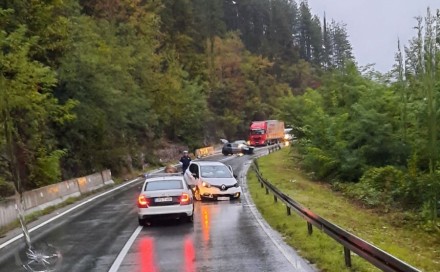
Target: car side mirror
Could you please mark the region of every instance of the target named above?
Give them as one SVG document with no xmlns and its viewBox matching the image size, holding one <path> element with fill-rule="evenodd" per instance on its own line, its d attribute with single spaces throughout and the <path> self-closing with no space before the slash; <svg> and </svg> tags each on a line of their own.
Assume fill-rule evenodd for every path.
<svg viewBox="0 0 440 272">
<path fill-rule="evenodd" d="M 233 177 L 237 179 L 238 177 L 236 174 L 232 175 L 235 176 Z"/>
</svg>

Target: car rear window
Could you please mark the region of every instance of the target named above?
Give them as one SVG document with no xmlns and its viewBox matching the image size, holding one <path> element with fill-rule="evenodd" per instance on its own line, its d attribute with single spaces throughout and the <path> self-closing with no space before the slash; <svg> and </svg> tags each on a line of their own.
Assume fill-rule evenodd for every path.
<svg viewBox="0 0 440 272">
<path fill-rule="evenodd" d="M 211 166 L 201 166 L 201 176 L 207 178 L 230 178 L 233 176 L 232 175 L 229 169 L 225 166 L 220 166 L 215 165 Z"/>
<path fill-rule="evenodd" d="M 146 183 L 144 191 L 148 191 L 169 190 L 178 189 L 183 189 L 183 184 L 181 180 L 159 180 L 157 181 L 151 181 Z"/>
</svg>

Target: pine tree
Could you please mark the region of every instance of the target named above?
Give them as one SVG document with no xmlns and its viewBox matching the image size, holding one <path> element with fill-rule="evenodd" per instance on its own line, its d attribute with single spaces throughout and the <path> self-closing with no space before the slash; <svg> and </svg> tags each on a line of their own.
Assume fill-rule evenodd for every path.
<svg viewBox="0 0 440 272">
<path fill-rule="evenodd" d="M 333 65 L 340 69 L 344 67 L 347 61 L 351 61 L 354 59 L 352 53 L 352 47 L 350 42 L 348 36 L 345 25 L 337 24 L 334 20 L 331 27 L 332 31 L 333 49 Z"/>
<path fill-rule="evenodd" d="M 311 43 L 312 35 L 312 17 L 307 1 L 300 2 L 299 13 L 299 28 L 298 35 L 300 55 L 301 58 L 307 61 L 311 61 L 312 57 L 312 41 Z"/>
<path fill-rule="evenodd" d="M 324 13 L 323 26 L 323 35 L 322 33 L 323 39 L 323 45 L 322 64 L 323 68 L 327 70 L 333 68 L 333 61 L 332 63 L 333 57 L 333 47 L 334 47 L 332 39 L 332 30 L 327 22 L 326 16 Z"/>
</svg>

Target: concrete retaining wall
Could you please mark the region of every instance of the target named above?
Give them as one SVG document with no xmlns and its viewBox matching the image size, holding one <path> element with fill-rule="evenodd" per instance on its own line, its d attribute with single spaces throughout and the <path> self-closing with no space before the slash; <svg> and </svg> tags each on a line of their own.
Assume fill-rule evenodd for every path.
<svg viewBox="0 0 440 272">
<path fill-rule="evenodd" d="M 0 226 L 3 226 L 10 223 L 11 222 L 17 217 L 15 207 L 15 200 L 13 199 L 8 199 L 1 202 L 0 203 Z"/>
<path fill-rule="evenodd" d="M 101 172 L 101 173 L 104 183 L 104 184 L 108 185 L 109 184 L 114 184 L 114 183 L 111 176 L 111 170 L 108 169 Z"/>
<path fill-rule="evenodd" d="M 92 191 L 101 187 L 104 186 L 104 182 L 100 173 L 95 174 L 84 177 L 78 178 L 79 192 L 84 193 Z"/>
<path fill-rule="evenodd" d="M 28 214 L 38 210 L 42 210 L 50 206 L 56 205 L 71 197 L 76 197 L 82 194 L 96 190 L 106 185 L 114 183 L 112 179 L 110 170 L 104 170 L 104 171 L 87 176 L 65 181 L 55 184 L 50 185 L 29 191 L 23 193 L 24 204 L 26 209 L 25 213 Z M 17 217 L 14 198 L 11 198 L 4 201 L 0 202 L 0 226 L 6 225 L 14 221 Z"/>
</svg>

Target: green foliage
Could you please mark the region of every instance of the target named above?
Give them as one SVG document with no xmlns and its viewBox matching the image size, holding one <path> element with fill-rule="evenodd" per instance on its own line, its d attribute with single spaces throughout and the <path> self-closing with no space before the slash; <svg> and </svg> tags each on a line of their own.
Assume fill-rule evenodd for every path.
<svg viewBox="0 0 440 272">
<path fill-rule="evenodd" d="M 440 256 L 436 250 L 440 237 L 437 226 L 432 221 L 424 224 L 420 221 L 420 217 L 410 211 L 395 211 L 386 209 L 382 206 L 376 209 L 363 209 L 360 201 L 351 201 L 340 194 L 336 194 L 327 187 L 307 179 L 302 171 L 288 159 L 291 155 L 291 151 L 287 149 L 282 150 L 258 159 L 260 172 L 278 189 L 314 213 L 346 230 L 419 269 L 423 271 L 437 271 Z M 324 233 L 313 227 L 313 235 L 308 235 L 305 221 L 295 213 L 287 217 L 284 204 L 274 202 L 272 194 L 266 195 L 264 190 L 260 186 L 253 171 L 249 171 L 247 178 L 248 186 L 252 199 L 268 223 L 282 233 L 288 243 L 297 248 L 305 258 L 313 262 L 322 271 L 375 271 L 379 269 L 357 256 L 352 255 L 353 266 L 349 268 L 345 266 L 340 244 L 331 245 L 335 241 L 326 235 L 320 236 Z M 384 170 L 383 174 L 388 177 L 400 177 L 398 169 Z M 351 183 L 338 183 L 338 187 L 350 187 Z M 416 247 L 419 254 L 413 254 Z"/>
<path fill-rule="evenodd" d="M 53 184 L 61 181 L 61 172 L 60 161 L 62 157 L 67 153 L 61 150 L 55 150 L 48 154 L 44 149 L 40 151 L 43 155 L 38 158 L 36 162 L 31 171 L 31 179 L 35 181 L 37 187 L 41 187 L 47 185 Z"/>
<path fill-rule="evenodd" d="M 4 179 L 0 178 L 0 200 L 3 198 L 9 197 L 14 195 L 15 191 L 13 183 L 9 182 L 6 182 Z"/>
<path fill-rule="evenodd" d="M 322 179 L 327 177 L 332 174 L 337 167 L 339 163 L 335 158 L 329 156 L 322 150 L 318 148 L 314 147 L 307 147 L 306 150 L 307 154 L 304 159 L 303 164 L 306 170 L 311 171 L 313 174 L 312 179 Z"/>
<path fill-rule="evenodd" d="M 246 50 L 237 33 L 233 32 L 228 32 L 223 39 L 214 38 L 213 55 L 212 54 L 214 72 L 211 78 L 213 82 L 212 86 L 207 98 L 210 111 L 214 114 L 216 120 L 214 120 L 217 131 L 210 131 L 210 133 L 219 137 L 225 137 L 230 140 L 234 140 L 238 137 L 243 138 L 247 138 L 248 125 L 253 120 L 260 119 L 266 119 L 274 113 L 278 98 L 289 94 L 290 91 L 287 85 L 277 83 L 276 78 L 272 75 L 273 65 L 267 58 L 255 56 Z"/>
<path fill-rule="evenodd" d="M 358 181 L 365 171 L 372 167 L 380 167 L 388 165 L 404 165 L 410 151 L 405 143 L 396 135 L 399 131 L 399 125 L 398 118 L 399 114 L 398 97 L 389 87 L 375 82 L 361 75 L 354 65 L 347 63 L 344 69 L 326 74 L 323 81 L 323 85 L 317 90 L 307 90 L 304 95 L 297 97 L 289 97 L 281 99 L 279 117 L 294 127 L 294 134 L 301 138 L 298 147 L 304 157 L 303 164 L 308 170 L 314 173 L 318 179 L 333 180 Z"/>
<path fill-rule="evenodd" d="M 165 0 L 154 1 L 58 0 L 41 1 L 30 4 L 27 0 L 5 1 L 0 10 L 1 61 L 0 120 L 0 168 L 6 181 L 23 179 L 26 188 L 32 188 L 109 167 L 116 173 L 130 171 L 136 158 L 142 158 L 164 140 L 182 142 L 192 148 L 217 143 L 220 136 L 230 139 L 246 138 L 249 121 L 273 118 L 278 112 L 278 101 L 286 96 L 287 104 L 294 94 L 302 94 L 310 86 L 320 86 L 320 73 L 326 53 L 329 64 L 335 62 L 323 48 L 322 25 L 318 17 L 313 16 L 307 4 L 284 0 L 213 1 Z M 325 36 L 336 46 L 336 26 L 345 31 L 344 26 L 333 24 Z M 338 165 L 340 157 L 334 152 L 327 156 Z M 332 175 L 336 166 L 331 166 L 321 176 Z M 322 122 L 331 122 L 332 116 L 324 114 Z M 304 131 L 318 131 L 310 127 L 304 127 Z M 319 120 L 319 115 L 305 121 Z M 316 141 L 326 136 L 316 136 Z"/>
<path fill-rule="evenodd" d="M 369 205 L 401 206 L 417 209 L 435 222 L 440 197 L 438 172 L 439 166 L 438 123 L 440 52 L 438 48 L 440 16 L 428 10 L 426 17 L 417 17 L 416 36 L 404 49 L 398 44 L 397 63 L 392 75 L 380 75 L 367 67 L 361 70 L 356 66 L 345 25 L 324 17 L 322 21 L 312 13 L 306 1 L 275 0 L 213 1 L 198 0 L 118 1 L 54 0 L 30 2 L 25 0 L 5 1 L 0 10 L 0 163 L 1 177 L 7 182 L 24 183 L 24 190 L 110 167 L 114 173 L 122 173 L 143 164 L 145 156 L 166 140 L 180 142 L 192 148 L 217 143 L 219 138 L 236 139 L 246 138 L 249 121 L 278 118 L 293 126 L 293 133 L 300 139 L 296 145 L 301 166 L 319 180 L 359 183 L 340 187 Z M 154 163 L 158 158 L 148 157 Z"/>
<path fill-rule="evenodd" d="M 0 62 L 4 65 L 0 66 L 0 116 L 1 130 L 0 135 L 4 135 L 5 140 L 0 142 L 2 146 L 2 157 L 6 159 L 8 173 L 4 177 L 14 182 L 19 191 L 28 188 L 35 188 L 39 182 L 32 173 L 34 166 L 40 161 L 40 167 L 45 167 L 43 159 L 56 149 L 54 144 L 55 140 L 50 130 L 51 126 L 69 120 L 72 116 L 68 113 L 72 105 L 69 101 L 66 106 L 60 105 L 51 92 L 56 83 L 55 73 L 48 67 L 30 58 L 30 50 L 36 43 L 37 38 L 27 38 L 28 31 L 25 26 L 21 26 L 9 33 L 4 31 L 0 33 Z"/>
<path fill-rule="evenodd" d="M 353 193 L 356 194 L 358 199 L 363 201 L 369 205 L 374 206 L 382 205 L 383 206 L 390 206 L 398 204 L 397 200 L 402 197 L 402 189 L 404 174 L 399 170 L 391 166 L 385 166 L 387 167 L 376 168 L 372 168 L 366 171 L 362 177 L 359 183 L 353 186 Z"/>
<path fill-rule="evenodd" d="M 96 22 L 86 17 L 78 17 L 72 31 L 72 38 L 76 39 L 75 47 L 63 58 L 60 75 L 63 91 L 59 93 L 63 100 L 70 96 L 80 102 L 76 110 L 77 120 L 62 129 L 70 132 L 63 142 L 70 151 L 66 160 L 70 169 L 83 169 L 82 174 L 104 167 L 111 167 L 117 169 L 122 157 L 130 152 L 130 145 L 139 146 L 156 136 L 159 129 L 157 123 L 157 111 L 152 110 L 152 102 L 154 98 L 151 93 L 158 83 L 157 76 L 147 78 L 153 73 L 152 69 L 157 65 L 157 59 L 145 57 L 154 50 L 155 42 L 142 33 L 151 31 L 155 19 L 153 16 L 140 27 L 144 28 L 141 33 L 137 25 L 123 25 L 118 28 L 105 21 Z M 115 36 L 118 31 L 124 31 L 124 38 Z M 133 40 L 133 44 L 127 45 L 124 39 Z M 137 69 L 144 66 L 142 75 Z M 157 107 L 163 107 L 164 103 L 156 103 Z"/>
<path fill-rule="evenodd" d="M 206 97 L 203 92 L 203 86 L 201 86 L 196 82 L 190 82 L 184 79 L 183 80 L 181 90 L 176 90 L 175 95 L 175 100 L 176 104 L 173 107 L 171 119 L 169 125 L 173 132 L 168 135 L 168 138 L 182 141 L 188 144 L 192 148 L 198 148 L 204 139 L 204 134 L 200 133 L 204 130 L 204 126 L 207 121 L 208 110 L 207 109 Z"/>
</svg>

